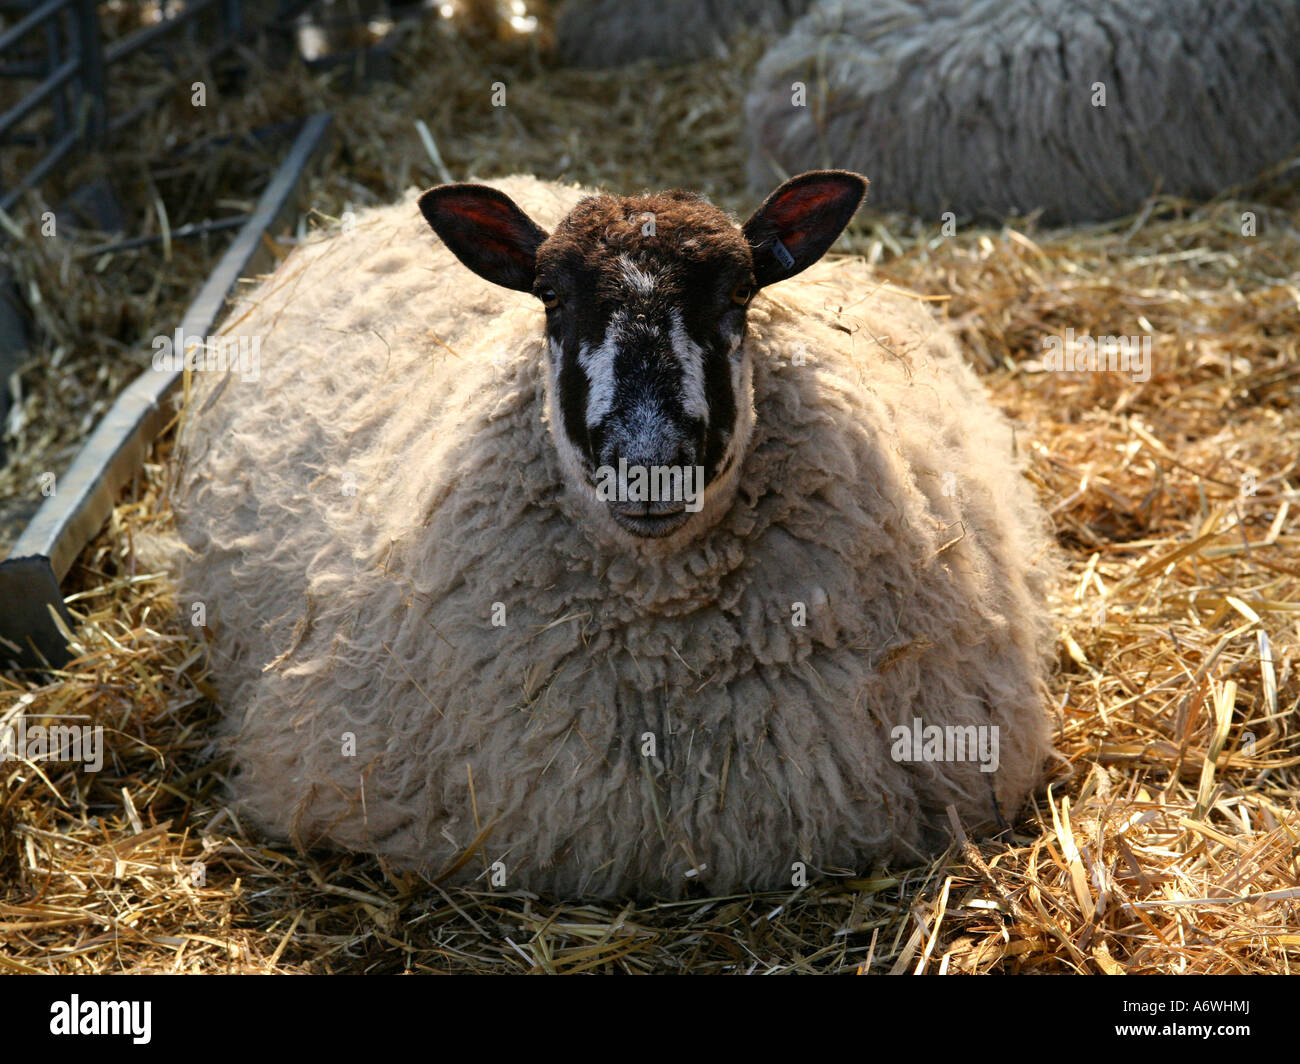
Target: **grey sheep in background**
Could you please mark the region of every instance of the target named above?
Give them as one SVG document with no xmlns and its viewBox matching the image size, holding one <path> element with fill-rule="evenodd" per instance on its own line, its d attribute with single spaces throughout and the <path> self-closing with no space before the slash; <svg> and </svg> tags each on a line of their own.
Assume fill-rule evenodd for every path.
<svg viewBox="0 0 1300 1064">
<path fill-rule="evenodd" d="M 1208 198 L 1284 159 L 1300 140 L 1300 4 L 1286 0 L 822 0 L 769 51 L 757 68 L 746 104 L 750 178 L 756 187 L 769 184 L 775 175 L 828 164 L 860 170 L 872 178 L 872 205 L 936 218 L 943 212 L 998 218 L 1041 208 L 1047 224 L 1101 220 L 1134 212 L 1155 191 L 1191 198 Z M 806 106 L 792 105 L 794 82 L 806 84 Z"/>
<path fill-rule="evenodd" d="M 556 27 L 557 51 L 564 65 L 583 67 L 610 67 L 646 58 L 670 62 L 678 62 L 727 53 L 727 43 L 737 31 L 748 29 L 776 33 L 785 30 L 793 20 L 806 11 L 811 0 L 615 0 L 571 0 L 561 7 Z"/>
</svg>

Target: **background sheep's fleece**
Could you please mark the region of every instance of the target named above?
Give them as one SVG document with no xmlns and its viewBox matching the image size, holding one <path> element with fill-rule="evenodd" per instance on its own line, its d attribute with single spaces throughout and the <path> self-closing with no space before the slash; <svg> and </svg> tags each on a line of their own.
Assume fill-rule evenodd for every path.
<svg viewBox="0 0 1300 1064">
<path fill-rule="evenodd" d="M 824 264 L 757 297 L 750 318 L 758 423 L 735 507 L 692 547 L 659 562 L 594 542 L 576 521 L 544 423 L 542 310 L 532 297 L 496 288 L 468 273 L 428 232 L 413 199 L 362 214 L 348 233 L 300 248 L 231 316 L 228 332 L 262 337 L 261 379 L 201 378 L 183 426 L 176 507 L 183 540 L 182 603 L 206 602 L 213 666 L 235 756 L 234 790 L 244 813 L 274 835 L 386 854 L 393 864 L 469 881 L 500 859 L 511 885 L 557 893 L 682 892 L 690 868 L 710 891 L 788 885 L 795 859 L 817 870 L 855 869 L 943 844 L 950 802 L 971 827 L 1013 815 L 1037 778 L 1049 744 L 1041 689 L 1050 624 L 1042 601 L 1052 565 L 1043 517 L 1013 463 L 1013 434 L 917 302 L 879 289 L 858 263 Z M 1000 724 L 1002 769 L 993 776 L 970 764 L 900 764 L 890 759 L 888 729 L 919 716 L 927 724 Z M 549 228 L 583 193 L 515 177 L 495 183 Z M 794 603 L 806 604 L 807 627 L 792 626 Z M 356 756 L 340 756 L 345 732 L 355 735 Z M 494 602 L 504 606 L 506 626 L 492 626 Z M 655 735 L 655 757 L 642 756 L 645 733 Z M 477 839 L 482 852 L 450 868 Z"/>
<path fill-rule="evenodd" d="M 1048 223 L 1105 219 L 1133 212 L 1154 192 L 1197 198 L 1212 197 L 1286 157 L 1300 140 L 1300 2 L 1286 0 L 821 0 L 767 54 L 757 68 L 746 102 L 749 172 L 755 190 L 771 185 L 774 175 L 831 165 L 860 170 L 872 180 L 872 207 L 914 212 L 936 221 L 943 211 L 997 218 L 1041 208 Z M 792 83 L 805 83 L 807 107 L 792 106 Z M 1095 83 L 1105 85 L 1105 107 L 1094 106 Z"/>
</svg>

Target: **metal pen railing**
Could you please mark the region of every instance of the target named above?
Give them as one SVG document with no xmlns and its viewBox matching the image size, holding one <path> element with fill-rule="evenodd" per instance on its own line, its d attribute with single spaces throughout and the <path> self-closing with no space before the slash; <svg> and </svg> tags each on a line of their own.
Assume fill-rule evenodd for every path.
<svg viewBox="0 0 1300 1064">
<path fill-rule="evenodd" d="M 37 146 L 45 151 L 23 172 L 0 191 L 0 209 L 9 211 L 25 191 L 40 182 L 78 145 L 93 146 L 116 135 L 147 111 L 151 103 L 116 116 L 109 113 L 108 87 L 114 67 L 145 50 L 162 46 L 211 10 L 217 14 L 217 28 L 204 49 L 210 55 L 233 43 L 245 30 L 243 0 L 187 0 L 183 8 L 116 41 L 104 42 L 98 19 L 99 0 L 10 0 L 0 5 L 0 12 L 22 15 L 15 24 L 0 34 L 0 81 L 38 80 L 37 84 L 0 116 L 0 151 L 12 146 Z M 43 129 L 24 128 L 31 118 L 44 110 L 49 114 Z"/>
</svg>

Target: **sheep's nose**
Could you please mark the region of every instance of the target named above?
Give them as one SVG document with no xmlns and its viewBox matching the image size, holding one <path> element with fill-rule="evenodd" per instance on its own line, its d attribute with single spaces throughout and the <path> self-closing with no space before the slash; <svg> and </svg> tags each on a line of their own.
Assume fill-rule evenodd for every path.
<svg viewBox="0 0 1300 1064">
<path fill-rule="evenodd" d="M 610 448 L 606 459 L 609 465 L 616 465 L 620 459 L 624 460 L 629 468 L 639 466 L 648 468 L 668 466 L 673 467 L 686 467 L 694 464 L 694 447 L 688 442 L 680 442 L 651 438 L 649 439 L 634 439 L 622 448 Z"/>
</svg>

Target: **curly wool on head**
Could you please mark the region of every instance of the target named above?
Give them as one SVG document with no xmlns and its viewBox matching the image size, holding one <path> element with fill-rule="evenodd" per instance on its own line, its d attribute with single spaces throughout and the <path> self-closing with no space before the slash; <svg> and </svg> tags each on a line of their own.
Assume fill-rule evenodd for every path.
<svg viewBox="0 0 1300 1064">
<path fill-rule="evenodd" d="M 730 507 L 685 543 L 630 545 L 595 529 L 558 456 L 549 419 L 542 313 L 534 299 L 475 278 L 429 232 L 412 199 L 361 214 L 349 232 L 298 248 L 230 318 L 229 331 L 261 337 L 261 379 L 201 379 L 184 421 L 177 491 L 181 600 L 206 602 L 212 665 L 234 761 L 232 788 L 241 812 L 274 837 L 382 854 L 394 865 L 469 884 L 499 861 L 508 885 L 561 895 L 680 894 L 694 882 L 713 892 L 788 886 L 794 861 L 824 873 L 916 859 L 947 844 L 951 804 L 971 831 L 1012 819 L 1037 780 L 1049 747 L 1043 687 L 1052 628 L 1043 598 L 1055 564 L 1043 515 L 1016 466 L 1011 429 L 984 399 L 979 382 L 916 301 L 886 290 L 857 262 L 824 263 L 755 297 L 743 346 L 753 365 L 753 424 Z M 997 727 L 1001 763 L 902 761 L 891 755 L 891 731 L 920 719 L 927 725 Z M 491 183 L 551 231 L 585 193 L 523 177 Z"/>
</svg>

